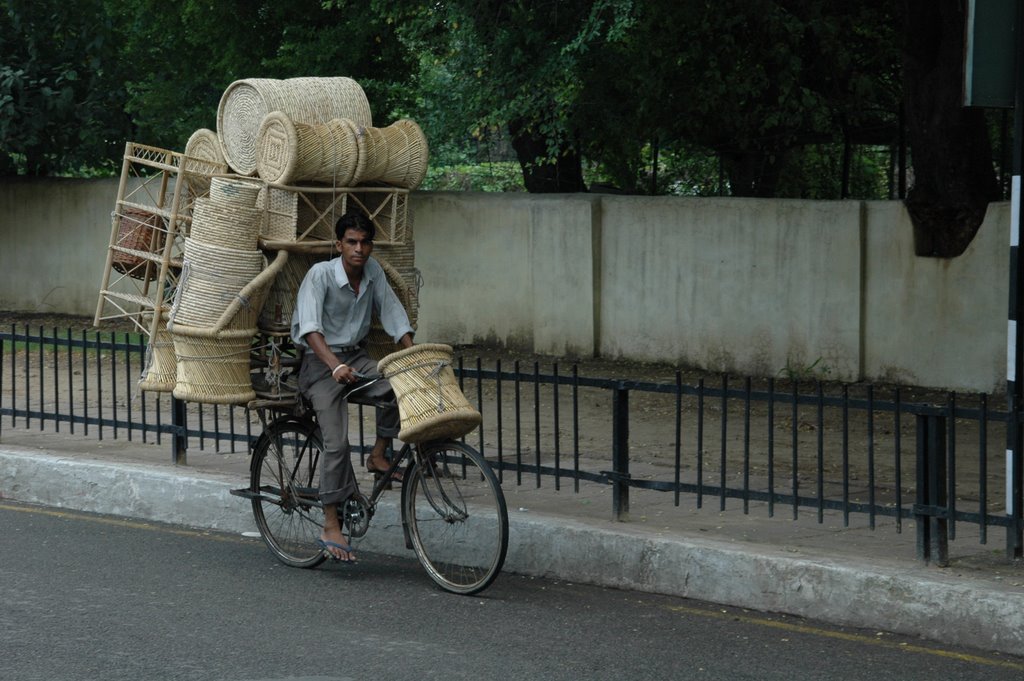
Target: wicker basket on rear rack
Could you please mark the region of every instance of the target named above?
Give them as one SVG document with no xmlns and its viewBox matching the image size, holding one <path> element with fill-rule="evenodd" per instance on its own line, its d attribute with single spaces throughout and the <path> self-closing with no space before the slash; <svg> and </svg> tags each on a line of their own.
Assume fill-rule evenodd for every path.
<svg viewBox="0 0 1024 681">
<path fill-rule="evenodd" d="M 401 429 L 398 436 L 403 442 L 416 443 L 448 438 L 457 439 L 474 430 L 482 421 L 482 415 L 469 404 L 458 385 L 452 367 L 453 349 L 445 344 L 421 344 L 390 354 L 379 361 L 377 370 L 388 379 L 397 398 L 401 423 Z"/>
</svg>

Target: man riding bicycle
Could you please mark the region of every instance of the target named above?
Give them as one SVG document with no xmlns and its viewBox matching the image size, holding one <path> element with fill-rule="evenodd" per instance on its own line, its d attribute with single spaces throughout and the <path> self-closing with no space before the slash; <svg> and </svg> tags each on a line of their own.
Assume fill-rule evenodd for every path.
<svg viewBox="0 0 1024 681">
<path fill-rule="evenodd" d="M 299 376 L 299 389 L 311 402 L 322 430 L 324 447 L 320 467 L 320 499 L 324 506 L 324 524 L 318 544 L 336 560 L 355 561 L 355 556 L 342 531 L 338 509 L 357 489 L 348 437 L 347 387 L 359 379 L 378 377 L 377 364 L 360 345 L 369 333 L 372 315 L 376 312 L 386 332 L 403 348 L 412 347 L 414 332 L 405 309 L 388 283 L 382 267 L 371 256 L 375 231 L 374 223 L 362 212 L 351 210 L 340 217 L 335 226 L 337 257 L 314 265 L 306 275 L 299 290 L 290 335 L 305 350 Z M 375 445 L 366 463 L 368 471 L 379 473 L 389 470 L 385 453 L 399 430 L 398 408 L 390 386 L 383 378 L 364 389 L 361 394 L 381 404 L 377 409 Z"/>
</svg>

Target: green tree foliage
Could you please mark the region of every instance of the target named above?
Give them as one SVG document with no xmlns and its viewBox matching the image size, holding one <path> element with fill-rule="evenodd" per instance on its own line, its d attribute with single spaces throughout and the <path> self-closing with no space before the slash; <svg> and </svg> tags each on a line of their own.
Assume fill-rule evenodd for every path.
<svg viewBox="0 0 1024 681">
<path fill-rule="evenodd" d="M 117 157 L 117 148 L 122 148 L 130 122 L 124 111 L 124 66 L 119 57 L 118 43 L 119 27 L 105 11 L 102 0 L 80 0 L 72 3 L 55 0 L 3 0 L 0 4 L 0 147 L 0 174 L 43 175 L 74 171 L 85 165 L 102 165 Z"/>
<path fill-rule="evenodd" d="M 717 156 L 733 194 L 776 196 L 785 165 L 803 145 L 893 135 L 898 99 L 898 53 L 891 9 L 882 0 L 838 3 L 815 0 L 631 0 L 453 0 L 429 4 L 408 0 L 377 0 L 378 10 L 401 27 L 397 34 L 413 48 L 431 53 L 449 74 L 448 91 L 487 131 L 508 125 L 524 168 L 568 166 L 582 157 L 619 188 L 629 192 L 656 191 L 672 183 L 658 182 L 651 172 L 663 166 L 659 158 L 689 153 L 697 160 Z M 561 191 L 573 188 L 573 181 L 548 185 Z"/>
<path fill-rule="evenodd" d="M 431 55 L 433 69 L 442 66 L 449 79 L 445 99 L 456 102 L 474 136 L 482 138 L 499 129 L 507 130 L 523 170 L 525 185 L 531 191 L 583 191 L 579 116 L 580 79 L 588 53 L 599 53 L 608 42 L 618 39 L 628 26 L 631 3 L 620 0 L 457 0 L 428 4 L 410 0 L 377 0 L 374 7 L 398 27 L 399 36 L 412 50 Z"/>
<path fill-rule="evenodd" d="M 77 171 L 82 165 L 115 168 L 127 139 L 181 151 L 190 134 L 200 127 L 216 128 L 216 109 L 222 92 L 234 80 L 250 77 L 353 76 L 363 86 L 377 114 L 387 118 L 395 110 L 408 110 L 412 92 L 407 83 L 416 64 L 387 23 L 366 14 L 364 2 L 341 2 L 328 9 L 318 0 L 183 0 L 175 3 L 152 0 L 2 0 L 4 12 L 0 17 L 0 44 L 3 56 L 0 75 L 0 173 L 48 174 Z"/>
<path fill-rule="evenodd" d="M 632 58 L 650 61 L 650 68 L 640 69 L 630 88 L 646 101 L 646 126 L 651 138 L 669 147 L 682 142 L 711 150 L 721 158 L 733 195 L 779 196 L 779 178 L 795 153 L 808 144 L 841 140 L 864 129 L 891 127 L 898 107 L 894 83 L 899 58 L 883 5 L 870 12 L 866 2 L 828 3 L 812 1 L 728 0 L 712 3 L 688 0 L 673 3 L 650 0 L 638 3 L 637 41 Z M 619 97 L 604 98 L 622 102 L 626 92 Z"/>
<path fill-rule="evenodd" d="M 128 87 L 127 106 L 137 124 L 139 137 L 159 146 L 181 149 L 191 133 L 201 127 L 215 129 L 219 98 L 230 83 L 243 78 L 284 78 L 302 76 L 349 76 L 355 78 L 365 90 L 377 118 L 387 118 L 393 110 L 408 108 L 409 89 L 405 84 L 415 64 L 387 23 L 367 14 L 363 2 L 339 2 L 326 9 L 319 0 L 294 0 L 284 3 L 271 0 L 186 0 L 174 3 L 151 0 L 139 0 L 129 3 L 116 3 L 128 9 L 131 28 L 125 50 L 135 65 Z"/>
</svg>

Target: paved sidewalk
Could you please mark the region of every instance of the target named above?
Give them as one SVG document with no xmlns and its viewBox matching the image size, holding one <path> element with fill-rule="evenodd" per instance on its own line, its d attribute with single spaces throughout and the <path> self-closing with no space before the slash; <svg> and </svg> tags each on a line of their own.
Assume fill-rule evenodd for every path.
<svg viewBox="0 0 1024 681">
<path fill-rule="evenodd" d="M 866 528 L 866 518 L 851 516 L 851 527 L 843 527 L 842 517 L 832 513 L 819 525 L 813 511 L 803 510 L 795 522 L 788 507 L 777 507 L 772 519 L 763 504 L 751 504 L 750 515 L 743 515 L 740 501 L 730 499 L 728 511 L 718 512 L 718 498 L 706 498 L 701 510 L 687 497 L 675 508 L 671 494 L 631 490 L 631 521 L 611 520 L 611 488 L 582 482 L 580 494 L 573 493 L 570 480 L 557 492 L 552 479 L 544 478 L 539 489 L 531 478 L 518 488 L 511 477 L 504 484 L 512 528 L 506 571 L 613 587 L 670 594 L 742 607 L 810 617 L 838 624 L 910 634 L 949 643 L 1024 656 L 1024 563 L 1003 558 L 1004 530 L 990 527 L 988 545 L 978 543 L 976 527 L 958 523 L 956 541 L 950 543 L 951 567 L 939 569 L 916 561 L 915 526 L 907 521 L 898 535 L 891 519 L 879 519 L 877 530 Z M 255 531 L 248 503 L 227 493 L 247 482 L 248 454 L 189 450 L 189 466 L 171 465 L 167 446 L 6 429 L 0 440 L 0 498 L 232 532 Z M 384 498 L 371 531 L 358 546 L 363 551 L 407 554 L 399 527 L 386 519 L 397 518 L 396 495 Z"/>
</svg>

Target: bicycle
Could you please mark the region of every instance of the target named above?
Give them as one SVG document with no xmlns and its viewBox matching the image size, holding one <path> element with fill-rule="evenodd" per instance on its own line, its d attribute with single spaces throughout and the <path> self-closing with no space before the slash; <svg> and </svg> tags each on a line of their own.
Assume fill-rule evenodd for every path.
<svg viewBox="0 0 1024 681">
<path fill-rule="evenodd" d="M 351 541 L 365 535 L 380 499 L 390 487 L 395 472 L 404 469 L 401 486 L 401 518 L 406 547 L 412 549 L 432 580 L 446 591 L 469 596 L 489 587 L 502 569 L 508 546 L 508 514 L 503 492 L 493 470 L 481 454 L 472 447 L 451 439 L 405 445 L 392 458 L 388 470 L 377 476 L 369 497 L 357 492 L 339 508 L 339 516 Z M 319 461 L 323 446 L 315 415 L 302 396 L 291 400 L 257 400 L 248 406 L 259 414 L 263 430 L 253 447 L 249 487 L 230 492 L 250 499 L 256 524 L 269 550 L 286 565 L 313 569 L 328 558 L 316 543 L 323 525 L 323 507 L 319 499 Z M 348 393 L 350 403 L 374 405 L 369 401 L 360 401 L 353 393 L 374 381 L 357 383 Z M 279 414 L 268 422 L 267 411 Z"/>
</svg>

